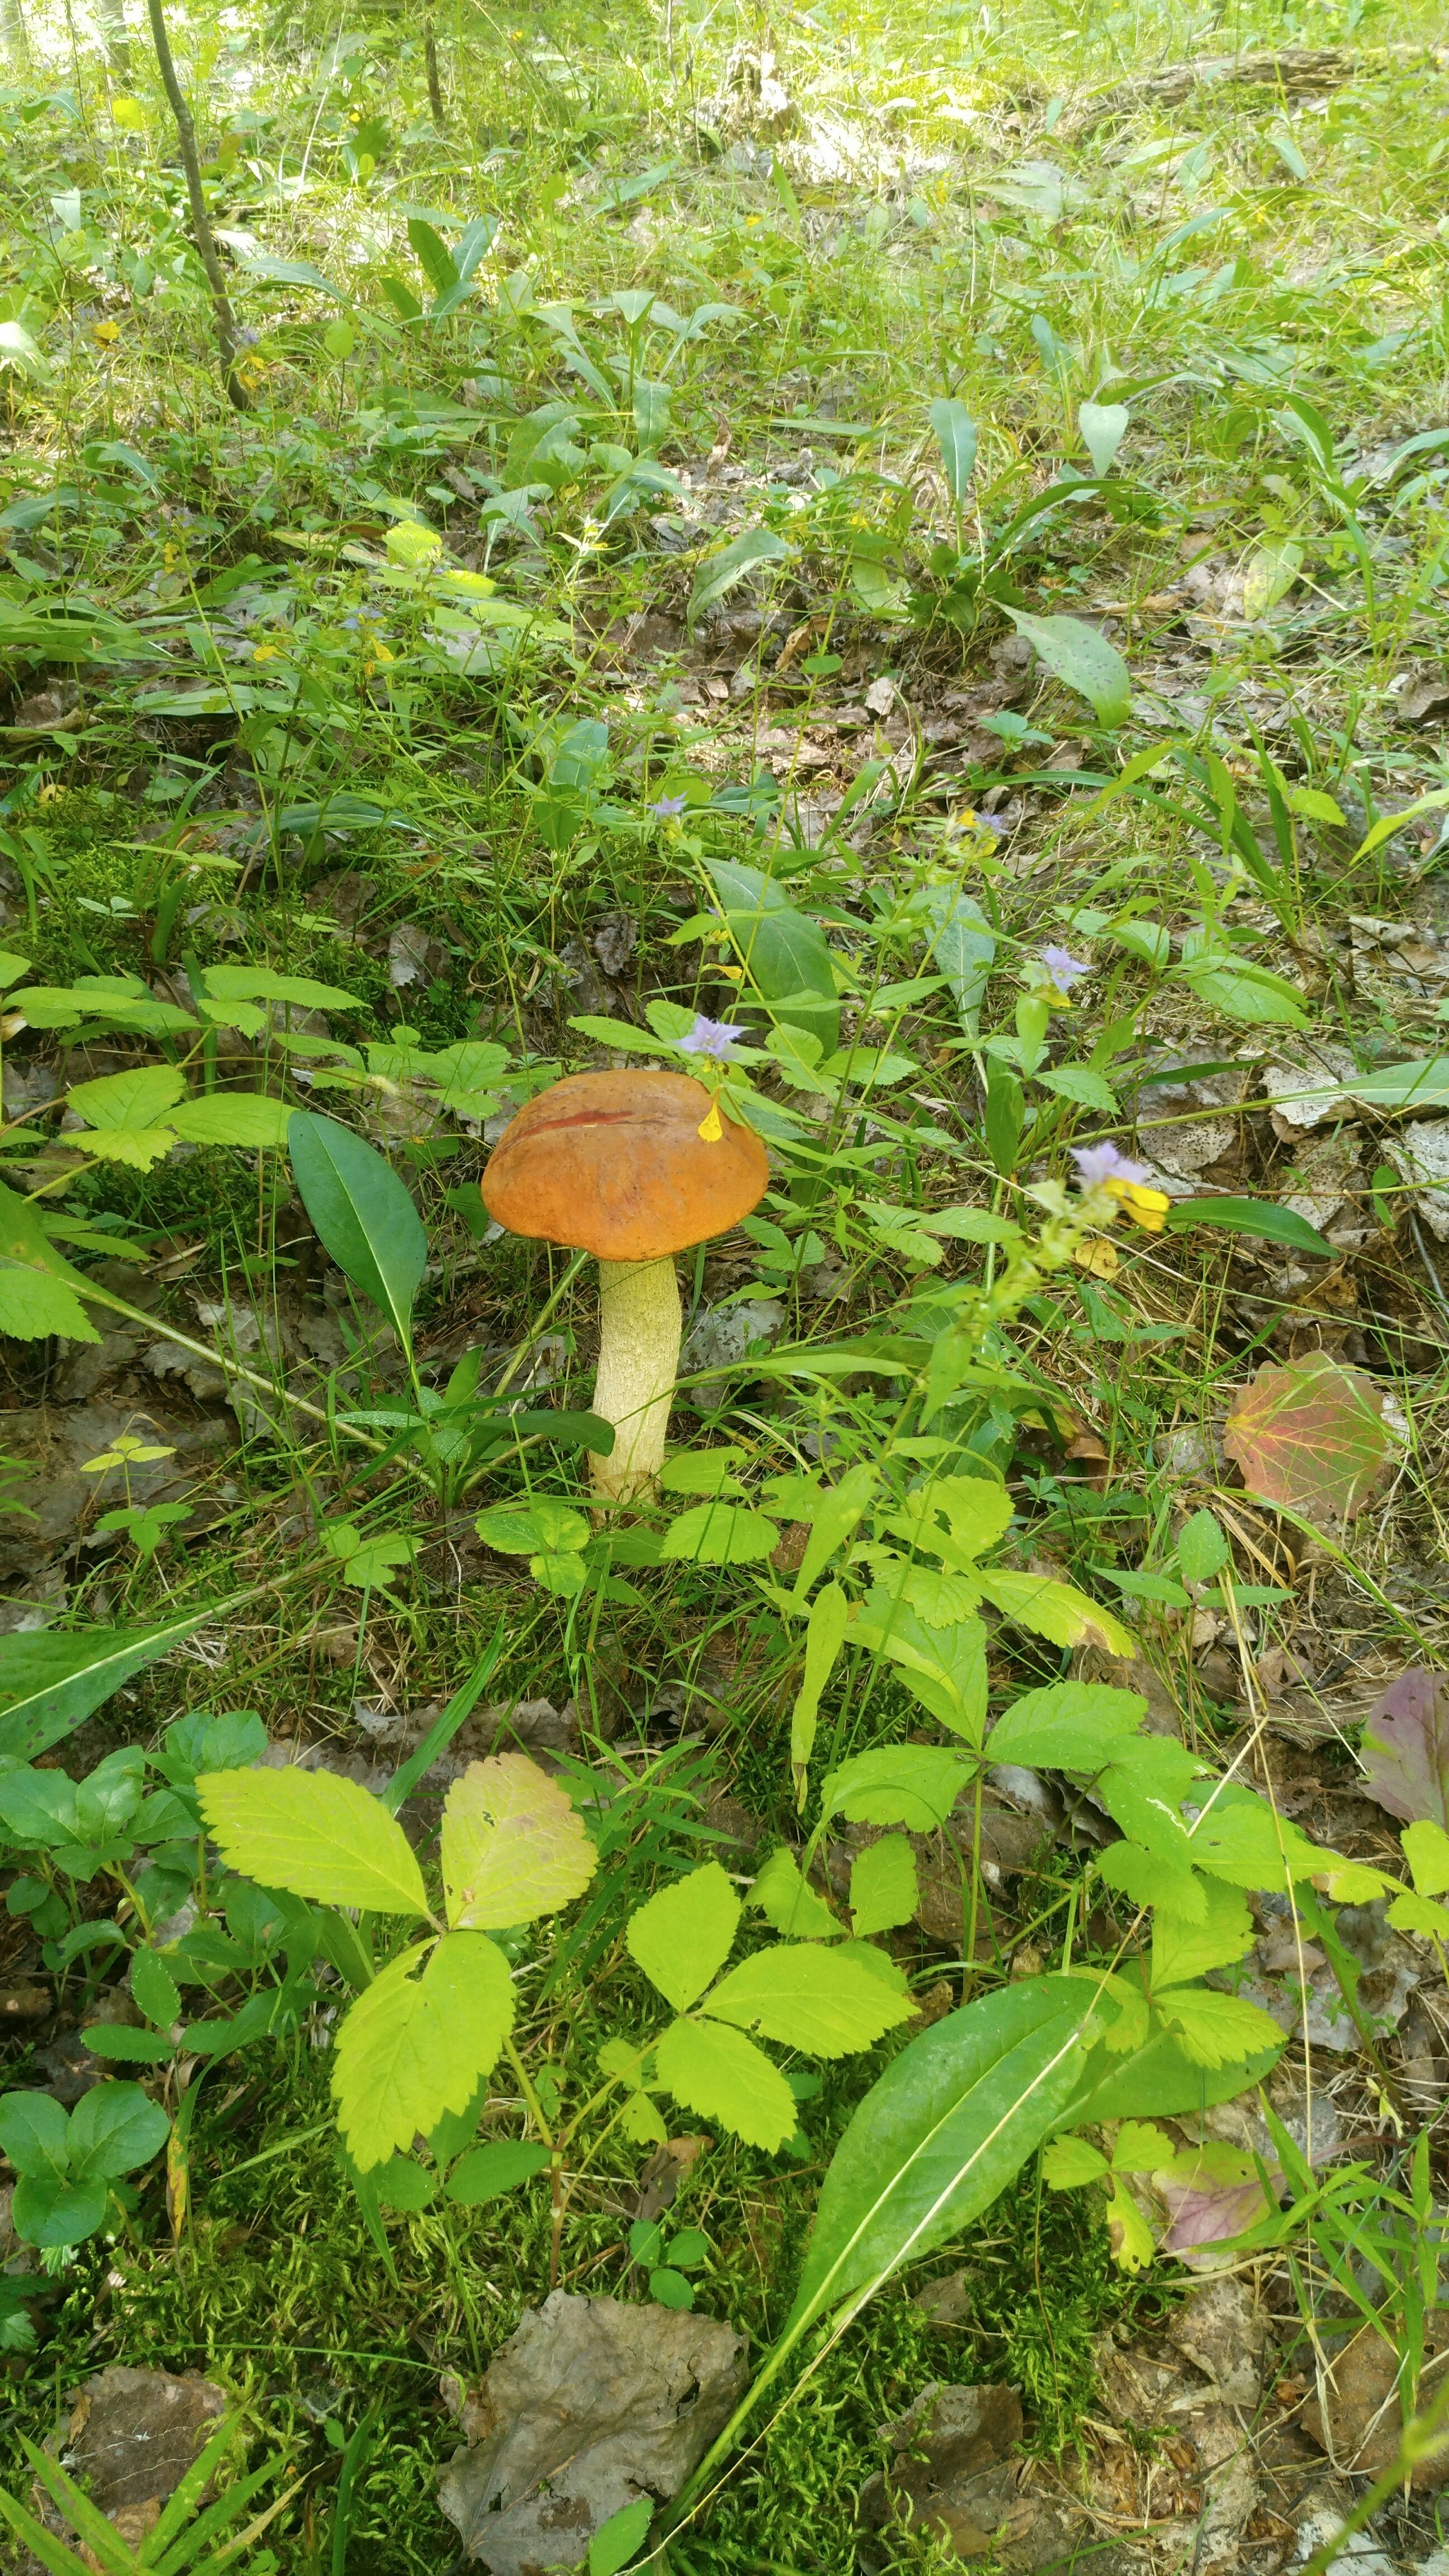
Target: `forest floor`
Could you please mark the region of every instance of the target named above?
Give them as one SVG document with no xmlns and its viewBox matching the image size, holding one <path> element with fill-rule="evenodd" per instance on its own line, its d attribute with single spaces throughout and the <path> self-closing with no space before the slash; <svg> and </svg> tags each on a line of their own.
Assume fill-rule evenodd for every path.
<svg viewBox="0 0 1449 2576">
<path fill-rule="evenodd" d="M 12 19 L 0 134 L 0 912 L 6 1004 L 3 1101 L 14 1182 L 70 1225 L 100 1336 L 1 1341 L 0 1642 L 191 1622 L 40 1760 L 76 1779 L 194 1711 L 256 1711 L 270 1754 L 380 1792 L 470 1681 L 471 1712 L 404 1812 L 421 1850 L 465 1761 L 520 1748 L 604 1814 L 608 1906 L 530 2006 L 528 2056 L 548 2111 L 638 2003 L 627 1908 L 711 1854 L 743 1890 L 773 1848 L 802 1841 L 790 1764 L 803 1639 L 790 1600 L 830 1462 L 960 1458 L 1011 1496 L 1008 1566 L 1099 1606 L 1054 1640 L 991 1614 L 990 1705 L 1065 1679 L 1110 1684 L 1344 1860 L 1401 1873 L 1400 1825 L 1449 1822 L 1449 1581 L 1441 1490 L 1449 1377 L 1449 648 L 1449 62 L 1432 12 L 1306 0 L 1208 18 L 1043 0 L 736 11 L 534 5 L 514 23 L 451 2 L 431 24 L 194 6 L 170 19 L 239 345 L 229 404 L 167 105 L 141 15 Z M 1262 2085 L 1169 2118 L 1124 2210 L 1038 2171 L 892 2279 L 811 2372 L 785 2376 L 663 2565 L 799 2576 L 898 2568 L 1294 2569 L 1335 2532 L 1436 2387 L 1449 2017 L 1441 1940 L 1319 1891 L 1315 1930 L 1264 1900 L 1229 1979 L 1288 2039 Z M 333 2011 L 313 2001 L 226 2055 L 155 2037 L 124 1942 L 168 1943 L 123 1857 L 35 1880 L 11 1825 L 0 1981 L 9 2086 L 74 2107 L 108 2074 L 135 2075 L 177 2123 L 171 2148 L 80 2242 L 5 2249 L 27 2299 L 3 2439 L 64 2439 L 112 2511 L 146 2502 L 133 2389 L 112 2483 L 79 2393 L 113 2364 L 223 2389 L 290 2491 L 265 2540 L 288 2570 L 394 2576 L 468 2564 L 437 2490 L 490 2360 L 552 2285 L 733 2328 L 757 2356 L 781 2329 L 831 2151 L 903 2035 L 799 2077 L 800 2125 L 774 2154 L 687 2113 L 661 2145 L 615 2133 L 554 2223 L 542 2183 L 472 2206 L 421 2181 L 369 2205 L 348 2185 L 328 2104 Z M 555 1076 L 629 1058 L 588 1020 L 676 1037 L 690 1016 L 806 1037 L 760 1061 L 781 1119 L 769 1196 L 681 1265 L 686 1331 L 668 1505 L 580 1577 L 586 1461 L 547 1422 L 588 1409 L 598 1337 L 594 1272 L 490 1224 L 478 1181 L 517 1107 Z M 917 1903 L 887 1943 L 926 2029 L 977 1996 L 1123 1951 L 1133 1909 L 1090 1869 L 1117 1825 L 1045 1762 L 991 1778 L 966 1833 L 913 1832 Z M 391 1160 L 428 1234 L 411 1329 L 354 1292 L 278 1153 L 225 1142 L 87 1153 L 67 1093 L 175 1055 L 190 1028 L 196 1080 L 343 1120 Z M 920 1408 L 937 1292 L 998 1275 L 993 1226 L 1032 1225 L 1089 1140 L 1115 1142 L 1164 1207 L 1028 1285 L 939 1419 Z M 823 1694 L 811 1781 L 865 1748 L 940 1735 L 896 1662 L 853 1644 Z M 661 1562 L 660 1533 L 722 1446 L 772 1553 Z M 1358 2576 L 1442 2564 L 1431 2458 L 1351 2543 Z M 441 1467 L 425 1422 L 503 1380 L 538 1436 Z M 648 2296 L 671 2226 L 702 2232 L 686 2310 Z M 773 949 L 737 937 L 754 869 L 785 899 Z M 954 2437 L 904 2417 L 933 2383 L 974 2392 Z M 533 1496 L 533 1570 L 477 1516 Z M 1211 1514 L 1232 1578 L 1215 1593 L 1178 1544 Z M 818 1887 L 842 1900 L 861 1828 L 825 1839 Z M 229 1913 L 256 1987 L 272 1934 Z"/>
</svg>

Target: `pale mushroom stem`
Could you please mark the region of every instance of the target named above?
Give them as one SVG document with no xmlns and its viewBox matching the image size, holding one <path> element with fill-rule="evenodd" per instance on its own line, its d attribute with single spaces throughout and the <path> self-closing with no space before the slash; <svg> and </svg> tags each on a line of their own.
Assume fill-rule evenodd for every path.
<svg viewBox="0 0 1449 2576">
<path fill-rule="evenodd" d="M 678 1365 L 683 1316 L 673 1258 L 635 1263 L 599 1262 L 601 1333 L 593 1409 L 616 1429 L 616 1447 L 608 1457 L 591 1454 L 591 1477 L 599 1505 L 609 1507 L 633 1501 L 652 1490 L 663 1463 L 668 1422 Z"/>
</svg>

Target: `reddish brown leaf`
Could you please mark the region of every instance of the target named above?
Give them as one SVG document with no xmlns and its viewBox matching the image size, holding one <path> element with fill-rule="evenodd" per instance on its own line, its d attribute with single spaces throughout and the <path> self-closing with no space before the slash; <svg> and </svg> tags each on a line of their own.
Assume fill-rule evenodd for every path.
<svg viewBox="0 0 1449 2576">
<path fill-rule="evenodd" d="M 1225 1430 L 1225 1449 L 1241 1470 L 1247 1488 L 1265 1501 L 1298 1510 L 1310 1518 L 1347 1518 L 1364 1506 L 1384 1461 L 1389 1441 L 1379 1391 L 1362 1371 L 1344 1367 L 1323 1353 L 1312 1353 L 1283 1365 L 1263 1368 L 1238 1398 Z"/>
<path fill-rule="evenodd" d="M 1430 1820 L 1449 1830 L 1449 1678 L 1414 1666 L 1397 1675 L 1376 1701 L 1366 1721 L 1363 1742 L 1365 1786 L 1378 1803 L 1403 1821 Z"/>
</svg>

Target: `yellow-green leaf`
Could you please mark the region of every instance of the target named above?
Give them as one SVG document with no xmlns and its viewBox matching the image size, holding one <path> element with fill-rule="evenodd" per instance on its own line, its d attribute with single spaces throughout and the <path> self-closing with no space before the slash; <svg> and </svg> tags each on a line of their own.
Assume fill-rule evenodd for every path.
<svg viewBox="0 0 1449 2576">
<path fill-rule="evenodd" d="M 338 2039 L 332 2087 L 347 2150 L 363 2171 L 410 2147 L 415 2133 L 431 2134 L 445 2113 L 462 2113 L 494 2064 L 514 2021 L 514 1992 L 504 1954 L 482 1933 L 451 1933 L 434 1948 L 420 1977 L 414 1973 L 424 1953 L 417 1947 L 391 1963 L 364 1992 L 345 2019 Z"/>
<path fill-rule="evenodd" d="M 739 1925 L 741 1902 L 719 1862 L 709 1862 L 662 1889 L 634 1912 L 626 1928 L 626 1943 L 632 1957 L 676 2011 L 684 2011 L 705 1991 L 727 1959 Z"/>
<path fill-rule="evenodd" d="M 403 1831 L 378 1800 L 357 1784 L 326 1771 L 307 1772 L 291 1766 L 276 1770 L 231 1770 L 199 1775 L 195 1785 L 209 1832 L 227 1864 L 263 1885 L 321 1902 L 392 1914 L 425 1915 L 429 1910 L 419 1864 Z"/>
<path fill-rule="evenodd" d="M 664 2035 L 655 2054 L 658 2082 L 689 2110 L 732 2131 L 745 2142 L 774 2152 L 793 2134 L 797 2121 L 795 2098 L 783 2075 L 754 2043 L 734 2029 L 679 2020 Z"/>
<path fill-rule="evenodd" d="M 449 1791 L 441 1827 L 441 1856 L 449 1922 L 484 1930 L 511 1928 L 557 1910 L 579 1895 L 595 1873 L 598 1854 L 564 1789 L 523 1753 L 507 1753 L 471 1764 Z"/>
</svg>

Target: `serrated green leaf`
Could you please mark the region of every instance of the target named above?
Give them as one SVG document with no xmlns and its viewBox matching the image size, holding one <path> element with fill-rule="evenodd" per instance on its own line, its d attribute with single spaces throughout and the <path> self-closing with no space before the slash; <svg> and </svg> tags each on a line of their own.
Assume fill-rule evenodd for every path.
<svg viewBox="0 0 1449 2576">
<path fill-rule="evenodd" d="M 909 1923 L 917 1908 L 919 1893 L 915 1856 L 908 1840 L 901 1834 L 889 1834 L 857 1854 L 851 1872 L 849 1900 L 853 1930 L 858 1940 Z"/>
<path fill-rule="evenodd" d="M 839 1939 L 844 1927 L 805 1880 L 792 1853 L 782 1845 L 772 1852 L 752 1883 L 747 1903 L 762 1913 L 772 1929 L 784 1937 L 796 1940 Z"/>
<path fill-rule="evenodd" d="M 455 1927 L 502 1930 L 533 1921 L 570 1903 L 588 1884 L 597 1866 L 597 1851 L 563 1787 L 523 1753 L 513 1751 L 471 1764 L 449 1790 L 441 1825 L 441 1860 L 449 1920 Z"/>
<path fill-rule="evenodd" d="M 425 1916 L 429 1909 L 420 1869 L 405 1834 L 379 1801 L 354 1782 L 320 1769 L 310 1773 L 289 1765 L 279 1770 L 228 1770 L 200 1775 L 194 1783 L 207 1828 L 228 1865 L 261 1884 L 317 1901 L 390 1914 Z"/>
<path fill-rule="evenodd" d="M 1185 2055 L 1195 2064 L 1211 2068 L 1242 2062 L 1269 2046 L 1281 2045 L 1283 2034 L 1269 2015 L 1246 1999 L 1205 1987 L 1171 1988 L 1163 2000 L 1163 2017 L 1174 2031 Z"/>
<path fill-rule="evenodd" d="M 774 2153 L 793 2133 L 797 2124 L 795 2099 L 783 2075 L 754 2043 L 732 2027 L 678 2020 L 657 2044 L 656 2065 L 659 2084 L 691 2111 L 723 2127 L 750 2144 Z"/>
<path fill-rule="evenodd" d="M 362 2172 L 409 2148 L 416 2133 L 430 2134 L 444 2112 L 462 2112 L 496 2061 L 514 2019 L 514 1991 L 504 1955 L 483 1932 L 452 1932 L 434 1948 L 421 1975 L 415 1973 L 423 1953 L 414 1948 L 385 1968 L 351 2008 L 338 2036 L 332 2088 L 347 2151 Z"/>
<path fill-rule="evenodd" d="M 848 1821 L 905 1826 L 911 1832 L 929 1832 L 943 1826 L 972 1775 L 959 1757 L 942 1748 L 914 1745 L 871 1749 L 828 1773 L 822 1787 L 822 1813 L 827 1817 L 839 1814 Z"/>
<path fill-rule="evenodd" d="M 874 2044 L 886 2031 L 915 2014 L 913 2000 L 895 1994 L 847 1952 L 814 1944 L 783 1944 L 751 1954 L 706 1995 L 700 2009 L 711 2018 L 828 2059 L 854 2053 Z"/>
<path fill-rule="evenodd" d="M 1108 2159 L 1085 2139 L 1070 2136 L 1053 2139 L 1043 2152 L 1041 2162 L 1042 2179 L 1049 2188 L 1056 2190 L 1078 2189 L 1106 2177 L 1110 2170 Z"/>
<path fill-rule="evenodd" d="M 614 2513 L 594 2534 L 589 2547 L 588 2576 L 616 2576 L 637 2554 L 648 2534 L 655 2510 L 652 2498 L 643 2496 Z"/>
<path fill-rule="evenodd" d="M 67 1105 L 92 1127 L 105 1131 L 151 1128 L 186 1094 L 185 1078 L 178 1069 L 165 1065 L 140 1067 L 73 1086 L 67 1095 Z"/>
<path fill-rule="evenodd" d="M 678 2013 L 687 2010 L 712 1982 L 727 1959 L 739 1926 L 741 1903 L 720 1863 L 712 1861 L 658 1891 L 630 1916 L 625 1938 L 631 1956 Z"/>
<path fill-rule="evenodd" d="M 130 1678 L 192 1634 L 208 1614 L 203 1609 L 150 1627 L 98 1627 L 69 1632 L 13 1633 L 0 1638 L 0 1697 L 6 1704 L 0 1712 L 0 1757 L 30 1759 L 64 1738 Z"/>
<path fill-rule="evenodd" d="M 1138 1694 L 1100 1685 L 1072 1681 L 1045 1686 L 1022 1696 L 1005 1710 L 987 1738 L 991 1760 L 1035 1767 L 1060 1768 L 1090 1772 L 1137 1736 L 1147 1712 L 1147 1700 Z"/>
<path fill-rule="evenodd" d="M 979 1578 L 987 1599 L 1007 1618 L 1059 1646 L 1094 1646 L 1114 1656 L 1131 1658 L 1136 1649 L 1131 1633 L 1106 1609 L 1067 1583 L 1032 1575 L 984 1569 Z"/>
<path fill-rule="evenodd" d="M 1255 1929 L 1245 1898 L 1236 1889 L 1215 1880 L 1201 1882 L 1205 1901 L 1203 1920 L 1195 1924 L 1168 1913 L 1159 1913 L 1154 1921 L 1149 1984 L 1154 1997 L 1161 2001 L 1164 1990 L 1197 1978 L 1209 1969 L 1230 1965 L 1243 1957 L 1253 1944 Z"/>
<path fill-rule="evenodd" d="M 200 1145 L 227 1146 L 253 1151 L 281 1149 L 286 1144 L 290 1120 L 295 1113 L 288 1104 L 257 1093 L 219 1092 L 182 1103 L 169 1117 L 169 1126 L 180 1140 Z"/>
</svg>

